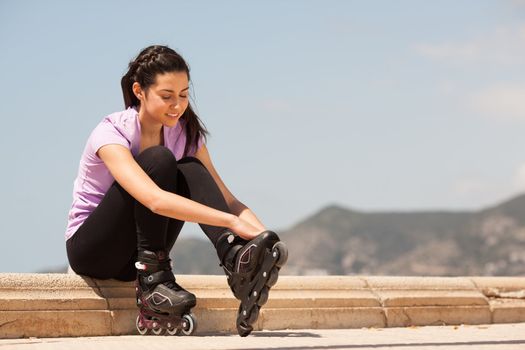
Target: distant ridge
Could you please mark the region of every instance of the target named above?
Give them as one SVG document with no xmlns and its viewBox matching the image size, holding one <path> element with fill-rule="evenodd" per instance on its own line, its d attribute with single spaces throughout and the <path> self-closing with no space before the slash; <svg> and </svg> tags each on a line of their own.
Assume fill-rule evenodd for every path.
<svg viewBox="0 0 525 350">
<path fill-rule="evenodd" d="M 470 275 L 525 275 L 525 195 L 520 195 L 495 206 L 476 211 L 373 212 L 360 212 L 333 205 L 324 208 L 282 233 L 283 240 L 287 242 L 290 248 L 290 257 L 286 272 L 296 274 L 363 274 L 386 275 L 443 275 L 447 276 Z"/>
</svg>

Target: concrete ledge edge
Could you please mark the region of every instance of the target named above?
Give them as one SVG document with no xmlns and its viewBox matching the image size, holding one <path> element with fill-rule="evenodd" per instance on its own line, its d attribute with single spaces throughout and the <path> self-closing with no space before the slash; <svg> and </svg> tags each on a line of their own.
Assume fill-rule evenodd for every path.
<svg viewBox="0 0 525 350">
<path fill-rule="evenodd" d="M 271 289 L 269 302 L 262 308 L 256 329 L 346 328 L 410 326 L 414 325 L 508 323 L 525 322 L 525 277 L 408 277 L 374 276 L 280 276 L 278 283 Z M 137 311 L 134 294 L 134 283 L 111 280 L 97 280 L 82 276 L 62 274 L 34 274 L 0 273 L 0 338 L 113 335 L 134 334 Z M 238 302 L 233 296 L 223 276 L 193 275 L 177 275 L 177 282 L 197 295 L 198 303 L 194 311 L 199 321 L 199 331 L 204 332 L 234 332 Z"/>
</svg>

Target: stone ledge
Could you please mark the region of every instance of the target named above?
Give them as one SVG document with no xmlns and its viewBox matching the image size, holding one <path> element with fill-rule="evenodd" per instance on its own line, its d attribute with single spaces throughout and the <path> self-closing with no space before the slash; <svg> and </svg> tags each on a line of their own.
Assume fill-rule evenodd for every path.
<svg viewBox="0 0 525 350">
<path fill-rule="evenodd" d="M 398 277 L 356 276 L 281 276 L 275 287 L 271 289 L 269 301 L 263 308 L 255 328 L 273 330 L 277 329 L 386 327 L 456 324 L 475 324 L 525 322 L 525 277 Z M 134 283 L 111 280 L 97 280 L 81 276 L 61 274 L 18 274 L 6 273 L 0 275 L 0 338 L 84 336 L 135 334 L 135 320 L 137 313 L 134 297 Z M 177 282 L 197 295 L 198 303 L 194 311 L 199 323 L 199 332 L 235 332 L 235 321 L 238 304 L 228 287 L 224 276 L 180 275 Z"/>
</svg>

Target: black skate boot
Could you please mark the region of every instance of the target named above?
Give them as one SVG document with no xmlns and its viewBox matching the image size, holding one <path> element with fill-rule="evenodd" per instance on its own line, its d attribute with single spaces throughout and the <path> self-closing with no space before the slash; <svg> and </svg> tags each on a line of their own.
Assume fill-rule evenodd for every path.
<svg viewBox="0 0 525 350">
<path fill-rule="evenodd" d="M 138 271 L 136 283 L 136 289 L 137 305 L 139 308 L 139 314 L 136 320 L 136 326 L 139 333 L 145 335 L 150 329 L 154 334 L 159 335 L 165 330 L 171 335 L 175 335 L 180 331 L 186 335 L 190 335 L 196 330 L 196 320 L 194 316 L 190 311 L 196 304 L 196 299 L 195 295 L 187 291 L 176 283 L 171 267 L 170 260 L 164 251 L 153 252 L 145 250 L 138 252 L 138 261 L 135 265 Z"/>
<path fill-rule="evenodd" d="M 243 239 L 226 230 L 219 238 L 216 247 L 221 264 L 227 276 L 229 285 L 235 297 L 241 301 L 238 312 L 236 324 L 239 335 L 245 338 L 253 329 L 253 325 L 258 319 L 260 307 L 267 302 L 270 288 L 277 282 L 279 270 L 287 261 L 288 253 L 286 246 L 273 231 L 265 231 L 254 239 L 249 241 Z"/>
</svg>

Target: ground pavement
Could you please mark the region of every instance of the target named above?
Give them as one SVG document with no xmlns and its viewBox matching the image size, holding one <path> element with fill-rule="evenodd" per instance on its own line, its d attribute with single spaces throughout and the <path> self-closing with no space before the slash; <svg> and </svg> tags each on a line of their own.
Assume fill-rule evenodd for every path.
<svg viewBox="0 0 525 350">
<path fill-rule="evenodd" d="M 399 350 L 430 349 L 448 350 L 457 349 L 473 349 L 480 350 L 491 349 L 504 350 L 525 349 L 525 323 L 507 324 L 415 327 L 401 328 L 377 328 L 314 330 L 310 329 L 300 330 L 266 331 L 253 332 L 249 337 L 243 338 L 236 335 L 219 333 L 195 336 L 121 336 L 99 337 L 10 339 L 0 340 L 0 350 L 14 349 L 18 350 L 63 349 L 131 350 L 176 349 L 281 349 L 290 350 L 372 349 L 376 350 L 389 349 Z"/>
</svg>

